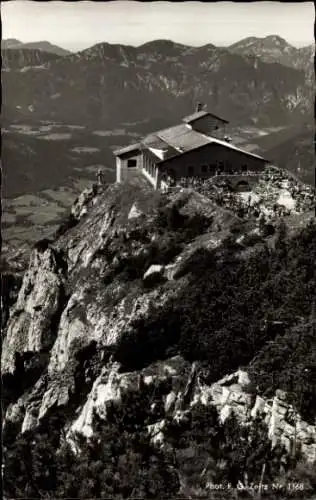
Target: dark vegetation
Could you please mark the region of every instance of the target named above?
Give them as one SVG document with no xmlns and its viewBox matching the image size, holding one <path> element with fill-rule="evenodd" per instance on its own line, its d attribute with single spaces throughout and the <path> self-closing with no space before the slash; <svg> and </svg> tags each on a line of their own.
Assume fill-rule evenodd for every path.
<svg viewBox="0 0 316 500">
<path fill-rule="evenodd" d="M 315 318 L 311 315 L 309 320 L 303 320 L 291 327 L 287 328 L 283 335 L 278 333 L 275 337 L 273 343 L 269 344 L 263 348 L 261 352 L 251 365 L 249 372 L 254 384 L 258 385 L 260 390 L 266 397 L 270 397 L 277 388 L 281 388 L 287 392 L 289 401 L 299 410 L 303 418 L 313 424 L 315 420 L 316 396 L 316 323 Z"/>
<path fill-rule="evenodd" d="M 271 451 L 265 425 L 259 420 L 252 422 L 251 427 L 239 427 L 233 415 L 223 424 L 219 423 L 215 409 L 197 405 L 186 413 L 182 421 L 175 423 L 165 415 L 162 397 L 168 392 L 168 380 L 152 386 L 144 386 L 141 391 L 131 391 L 123 394 L 121 402 L 108 404 L 106 423 L 95 414 L 93 437 L 88 440 L 78 435 L 74 436 L 75 454 L 70 443 L 66 441 L 63 429 L 65 421 L 58 412 L 43 421 L 38 429 L 26 432 L 15 440 L 11 439 L 12 428 L 5 429 L 3 443 L 4 456 L 6 465 L 4 472 L 4 491 L 9 498 L 44 498 L 48 499 L 77 498 L 108 498 L 120 500 L 131 498 L 192 498 L 192 493 L 201 498 L 227 498 L 227 490 L 220 496 L 214 496 L 207 488 L 207 484 L 213 482 L 221 483 L 234 490 L 238 481 L 259 483 L 265 465 L 264 483 L 270 485 L 285 475 L 289 479 L 304 480 L 304 493 L 294 498 L 307 498 L 316 486 L 314 474 L 305 467 L 304 475 L 299 469 L 299 455 L 290 459 L 281 447 L 277 447 Z M 146 427 L 162 418 L 166 419 L 164 449 L 152 445 Z M 282 498 L 282 494 L 273 496 L 270 489 L 265 498 Z M 243 492 L 237 498 L 251 498 L 250 494 Z M 182 491 L 180 496 L 180 480 L 182 484 Z"/>
<path fill-rule="evenodd" d="M 245 259 L 239 258 L 235 248 L 234 239 L 224 247 L 220 253 L 198 250 L 191 258 L 191 264 L 185 270 L 190 278 L 187 286 L 161 310 L 153 308 L 149 318 L 135 321 L 132 331 L 126 332 L 117 348 L 116 357 L 123 365 L 123 369 L 138 369 L 153 361 L 175 353 L 180 353 L 190 361 L 199 360 L 208 370 L 207 382 L 211 383 L 241 366 L 247 366 L 256 355 L 258 357 L 252 369 L 260 374 L 260 390 L 265 393 L 274 386 L 290 390 L 291 399 L 306 418 L 313 419 L 316 415 L 316 387 L 313 377 L 304 387 L 306 397 L 302 397 L 302 383 L 299 374 L 303 368 L 311 376 L 315 372 L 316 354 L 315 320 L 314 316 L 316 280 L 315 267 L 316 245 L 316 224 L 311 224 L 294 237 L 288 236 L 286 225 L 281 222 L 275 236 L 274 248 L 262 243 Z M 286 325 L 284 337 L 275 328 L 275 322 Z"/>
</svg>

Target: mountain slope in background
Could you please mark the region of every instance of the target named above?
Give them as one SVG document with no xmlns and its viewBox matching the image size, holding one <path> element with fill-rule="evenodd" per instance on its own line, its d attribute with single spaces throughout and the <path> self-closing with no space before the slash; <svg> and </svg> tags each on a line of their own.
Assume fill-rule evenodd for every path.
<svg viewBox="0 0 316 500">
<path fill-rule="evenodd" d="M 291 172 L 302 181 L 310 185 L 315 186 L 315 129 L 314 124 L 303 122 L 296 125 L 292 125 L 245 140 L 242 147 L 248 148 L 252 152 L 263 155 L 266 159 L 279 166 L 286 169 Z M 238 130 L 231 135 L 238 137 Z"/>
<path fill-rule="evenodd" d="M 268 63 L 279 63 L 289 67 L 304 70 L 308 81 L 311 84 L 314 80 L 314 63 L 315 45 L 313 44 L 301 48 L 297 48 L 291 45 L 284 39 L 278 36 L 273 35 L 263 38 L 249 37 L 239 41 L 229 46 L 228 49 L 231 53 L 247 56 L 253 59 L 259 59 Z"/>
<path fill-rule="evenodd" d="M 23 45 L 23 42 L 20 41 L 16 39 L 12 38 L 8 39 L 5 39 L 1 40 L 1 49 L 8 49 L 13 48 L 17 46 Z"/>
<path fill-rule="evenodd" d="M 1 50 L 2 62 L 2 70 L 4 73 L 12 71 L 18 71 L 22 73 L 31 70 L 29 69 L 40 71 L 47 64 L 51 61 L 57 60 L 59 56 L 55 54 L 37 49 L 29 49 L 22 47 L 24 48 L 17 48 L 3 49 Z M 5 82 L 5 75 L 2 80 Z"/>
<path fill-rule="evenodd" d="M 29 42 L 25 43 L 15 39 L 5 39 L 1 41 L 1 49 L 33 49 L 40 50 L 44 52 L 52 53 L 62 57 L 71 53 L 71 51 L 62 48 L 47 41 Z"/>
<path fill-rule="evenodd" d="M 304 72 L 277 63 L 271 64 L 260 61 L 255 65 L 245 57 L 208 45 L 201 47 L 188 47 L 166 40 L 150 42 L 137 48 L 123 45 L 98 44 L 84 51 L 49 62 L 45 70 L 19 71 L 6 71 L 3 76 L 3 89 L 6 102 L 5 115 L 16 112 L 16 107 L 20 106 L 22 116 L 33 116 L 39 119 L 51 119 L 64 122 L 101 124 L 114 126 L 124 122 L 141 121 L 148 117 L 153 118 L 166 117 L 171 121 L 191 112 L 198 100 L 202 101 L 214 112 L 238 123 L 277 124 L 287 124 L 312 114 L 313 88 L 307 85 Z"/>
<path fill-rule="evenodd" d="M 315 130 L 300 130 L 300 132 L 290 139 L 286 140 L 266 151 L 266 157 L 275 164 L 290 171 L 303 181 L 315 187 Z"/>
</svg>

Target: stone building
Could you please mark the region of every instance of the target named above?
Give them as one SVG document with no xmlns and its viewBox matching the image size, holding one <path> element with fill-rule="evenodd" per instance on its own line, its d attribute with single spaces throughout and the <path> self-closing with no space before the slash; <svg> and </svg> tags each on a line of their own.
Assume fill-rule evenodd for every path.
<svg viewBox="0 0 316 500">
<path fill-rule="evenodd" d="M 235 176 L 245 187 L 247 176 L 253 176 L 262 172 L 267 162 L 263 157 L 244 150 L 232 144 L 226 134 L 227 121 L 207 111 L 202 110 L 184 118 L 180 124 L 148 135 L 140 142 L 122 148 L 115 151 L 116 161 L 116 181 L 120 183 L 128 179 L 133 171 L 141 172 L 155 189 L 163 189 L 175 184 L 184 177 L 194 177 L 205 179 L 216 176 Z"/>
</svg>

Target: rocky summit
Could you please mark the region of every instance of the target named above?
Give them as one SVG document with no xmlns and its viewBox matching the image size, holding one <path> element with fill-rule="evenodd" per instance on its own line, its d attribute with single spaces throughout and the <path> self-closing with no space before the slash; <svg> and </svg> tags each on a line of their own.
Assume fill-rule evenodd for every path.
<svg viewBox="0 0 316 500">
<path fill-rule="evenodd" d="M 251 484 L 264 484 L 269 498 L 274 498 L 273 484 L 280 484 L 279 498 L 288 498 L 287 483 L 295 480 L 304 485 L 305 499 L 312 494 L 316 479 L 311 472 L 316 461 L 315 322 L 315 273 L 316 226 L 310 208 L 311 192 L 298 191 L 275 170 L 260 181 L 255 208 L 238 194 L 233 202 L 224 185 L 203 190 L 193 186 L 179 187 L 167 193 L 153 192 L 144 181 L 104 187 L 95 185 L 83 192 L 52 240 L 40 240 L 34 247 L 16 299 L 11 300 L 4 328 L 2 364 L 5 468 L 4 473 L 7 498 L 44 496 L 48 498 L 114 498 L 209 497 L 214 484 L 221 484 L 225 491 L 240 484 L 248 491 Z M 261 214 L 277 201 L 286 189 L 296 202 L 281 213 L 271 208 L 268 221 Z M 30 481 L 21 464 L 26 449 L 34 478 Z"/>
</svg>

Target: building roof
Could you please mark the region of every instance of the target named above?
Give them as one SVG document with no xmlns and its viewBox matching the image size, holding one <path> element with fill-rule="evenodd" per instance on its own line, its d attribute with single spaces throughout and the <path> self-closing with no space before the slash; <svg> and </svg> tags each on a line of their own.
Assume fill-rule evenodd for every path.
<svg viewBox="0 0 316 500">
<path fill-rule="evenodd" d="M 181 124 L 158 132 L 157 135 L 161 139 L 167 144 L 176 150 L 178 154 L 184 153 L 192 150 L 202 146 L 208 143 L 209 139 L 204 135 L 189 128 L 185 124 Z"/>
<path fill-rule="evenodd" d="M 261 156 L 242 149 L 224 140 L 218 139 L 214 137 L 206 135 L 194 130 L 188 125 L 189 121 L 194 121 L 194 120 L 208 115 L 215 116 L 205 111 L 200 111 L 183 119 L 184 123 L 155 132 L 148 135 L 139 143 L 133 144 L 114 151 L 114 155 L 118 156 L 144 148 L 157 158 L 159 164 L 169 159 L 186 153 L 193 150 L 212 144 L 217 145 L 231 149 L 248 156 L 264 161 L 267 161 Z M 223 121 L 228 122 L 220 118 Z"/>
<path fill-rule="evenodd" d="M 232 149 L 246 155 L 265 161 L 266 161 L 262 156 L 255 154 L 240 148 L 230 143 L 223 140 L 218 139 L 214 137 L 209 137 L 209 142 L 214 144 L 218 144 L 227 148 Z"/>
<path fill-rule="evenodd" d="M 114 151 L 114 155 L 116 156 L 120 156 L 126 153 L 127 153 L 138 150 L 141 148 L 141 144 L 139 143 L 135 143 L 118 149 Z"/>
<path fill-rule="evenodd" d="M 142 142 L 145 147 L 150 150 L 151 150 L 160 160 L 162 156 L 165 159 L 175 156 L 178 152 L 175 148 L 168 144 L 158 136 L 159 132 L 146 136 Z"/>
<path fill-rule="evenodd" d="M 216 144 L 237 151 L 242 154 L 262 160 L 265 160 L 262 156 L 249 152 L 223 140 L 218 139 L 214 137 L 205 135 L 189 128 L 188 128 L 186 124 L 182 124 L 162 130 L 155 134 L 159 141 L 160 147 L 156 146 L 152 143 L 149 146 L 153 148 L 164 149 L 163 144 L 167 150 L 167 152 L 162 159 L 166 160 L 171 157 L 178 156 L 192 150 L 211 144 Z M 144 144 L 146 144 L 146 138 Z"/>
<path fill-rule="evenodd" d="M 191 123 L 197 120 L 207 116 L 211 116 L 216 118 L 224 123 L 229 123 L 228 121 L 218 116 L 207 111 L 205 111 L 201 110 L 203 111 L 198 111 L 194 113 L 183 118 L 183 121 L 186 123 Z"/>
</svg>

